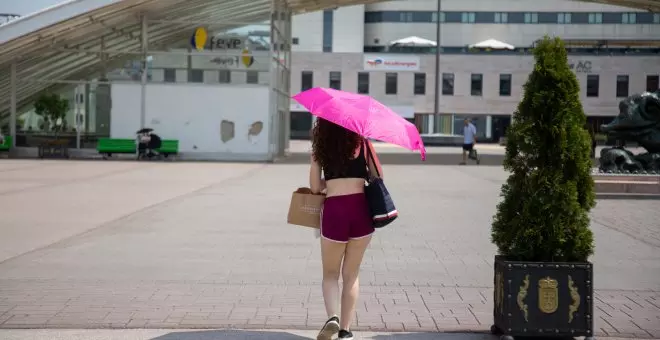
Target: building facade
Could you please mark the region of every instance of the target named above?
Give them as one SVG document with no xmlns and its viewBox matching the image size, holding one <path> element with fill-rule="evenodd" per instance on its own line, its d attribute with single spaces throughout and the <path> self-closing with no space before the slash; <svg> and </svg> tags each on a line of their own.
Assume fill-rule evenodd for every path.
<svg viewBox="0 0 660 340">
<path fill-rule="evenodd" d="M 463 119 L 470 116 L 475 122 L 481 138 L 496 141 L 503 135 L 522 94 L 522 87 L 533 67 L 531 49 L 536 41 L 546 34 L 561 37 L 567 41 L 569 60 L 579 80 L 584 110 L 592 124 L 597 125 L 618 113 L 618 102 L 629 94 L 658 88 L 660 69 L 660 14 L 638 11 L 622 7 L 568 1 L 516 0 L 442 0 L 439 16 L 436 0 L 407 0 L 338 8 L 334 10 L 302 14 L 293 18 L 292 94 L 314 86 L 330 87 L 371 95 L 415 123 L 422 134 L 459 134 Z M 441 79 L 437 97 L 435 91 L 435 46 L 392 44 L 397 40 L 410 37 L 436 42 L 438 18 L 440 22 L 440 69 L 437 73 Z M 312 123 L 311 115 L 292 102 L 292 133 L 294 137 L 307 137 Z M 513 50 L 475 49 L 468 46 L 491 39 L 511 45 Z M 439 101 L 439 110 L 435 112 L 436 97 Z"/>
</svg>

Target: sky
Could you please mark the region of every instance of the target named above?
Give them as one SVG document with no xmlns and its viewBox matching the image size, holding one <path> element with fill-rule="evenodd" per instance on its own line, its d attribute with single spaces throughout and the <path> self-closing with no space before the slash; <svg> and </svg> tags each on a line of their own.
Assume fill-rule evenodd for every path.
<svg viewBox="0 0 660 340">
<path fill-rule="evenodd" d="M 0 0 L 0 13 L 4 13 L 24 15 L 32 13 L 44 8 L 49 7 L 58 3 L 65 1 L 66 0 Z"/>
</svg>

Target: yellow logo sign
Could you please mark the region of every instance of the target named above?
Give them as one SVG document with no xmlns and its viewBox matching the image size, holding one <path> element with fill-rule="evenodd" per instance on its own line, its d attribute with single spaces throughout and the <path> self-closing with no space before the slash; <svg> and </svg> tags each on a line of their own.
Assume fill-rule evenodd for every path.
<svg viewBox="0 0 660 340">
<path fill-rule="evenodd" d="M 217 57 L 210 61 L 219 64 L 229 66 L 242 64 L 247 68 L 251 67 L 254 63 L 255 59 L 243 40 L 243 39 L 236 37 L 209 37 L 208 31 L 202 27 L 198 27 L 194 32 L 191 38 L 190 43 L 193 48 L 198 51 L 203 51 L 207 46 L 211 50 L 223 50 L 227 51 L 232 50 L 240 50 L 240 56 L 235 55 L 231 57 Z"/>
<path fill-rule="evenodd" d="M 191 38 L 191 46 L 195 49 L 199 51 L 200 51 L 204 50 L 208 37 L 208 33 L 206 29 L 202 27 L 198 27 L 194 32 L 194 33 Z"/>
<path fill-rule="evenodd" d="M 242 51 L 241 56 L 241 60 L 242 64 L 246 67 L 249 67 L 253 65 L 254 63 L 254 58 L 250 52 L 247 48 L 244 48 Z"/>
</svg>

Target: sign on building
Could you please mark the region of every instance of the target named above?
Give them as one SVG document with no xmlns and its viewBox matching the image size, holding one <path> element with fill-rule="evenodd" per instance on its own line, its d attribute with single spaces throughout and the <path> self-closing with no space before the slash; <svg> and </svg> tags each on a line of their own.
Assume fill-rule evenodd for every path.
<svg viewBox="0 0 660 340">
<path fill-rule="evenodd" d="M 363 69 L 369 71 L 418 71 L 420 68 L 420 58 L 415 56 L 393 55 L 369 55 L 365 54 L 363 57 Z"/>
<path fill-rule="evenodd" d="M 254 51 L 250 48 L 247 36 L 240 36 L 232 35 L 226 36 L 214 35 L 210 35 L 206 29 L 202 27 L 198 27 L 193 34 L 190 42 L 192 47 L 198 51 L 210 51 L 218 54 L 211 56 L 207 55 L 201 56 L 191 56 L 193 67 L 197 67 L 207 69 L 213 69 L 217 68 L 224 69 L 252 69 L 256 61 Z M 267 57 L 258 63 L 266 64 L 262 61 L 267 61 Z M 268 53 L 260 53 L 265 55 Z"/>
<path fill-rule="evenodd" d="M 575 72 L 578 73 L 591 73 L 592 71 L 592 62 L 587 60 L 578 60 L 576 61 L 569 61 L 569 68 Z"/>
</svg>

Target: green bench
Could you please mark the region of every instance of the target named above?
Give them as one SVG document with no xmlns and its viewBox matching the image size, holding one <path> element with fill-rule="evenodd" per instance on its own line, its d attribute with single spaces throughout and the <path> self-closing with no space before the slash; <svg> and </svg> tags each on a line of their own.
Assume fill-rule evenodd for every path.
<svg viewBox="0 0 660 340">
<path fill-rule="evenodd" d="M 0 144 L 0 152 L 5 151 L 9 151 L 12 146 L 12 137 L 10 136 L 4 136 L 4 143 Z"/>
<path fill-rule="evenodd" d="M 155 150 L 158 152 L 163 155 L 167 158 L 168 155 L 177 155 L 179 152 L 179 141 L 177 140 L 162 140 L 161 147 Z"/>
<path fill-rule="evenodd" d="M 97 145 L 97 150 L 100 154 L 104 155 L 104 159 L 106 159 L 114 154 L 136 154 L 137 150 L 136 139 L 101 138 L 99 138 Z M 170 155 L 177 155 L 179 152 L 179 140 L 161 140 L 161 147 L 155 150 L 166 158 Z"/>
</svg>

